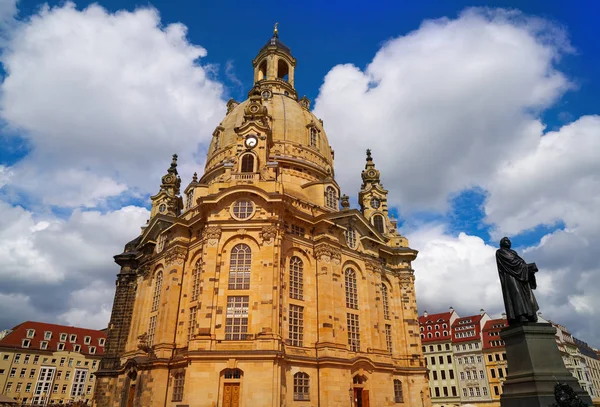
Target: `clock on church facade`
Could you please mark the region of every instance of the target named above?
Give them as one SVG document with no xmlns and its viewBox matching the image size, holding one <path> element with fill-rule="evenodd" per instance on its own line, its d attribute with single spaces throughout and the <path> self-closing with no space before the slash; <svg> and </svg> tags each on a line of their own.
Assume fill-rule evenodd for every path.
<svg viewBox="0 0 600 407">
<path fill-rule="evenodd" d="M 188 406 L 192 407 L 371 406 L 431 406 L 420 340 L 412 261 L 417 257 L 388 215 L 387 196 L 369 150 L 359 193 L 360 210 L 350 208 L 347 196 L 341 196 L 334 175 L 334 156 L 321 121 L 311 113 L 308 98 L 298 98 L 294 85 L 295 60 L 276 32 L 253 60 L 254 84 L 245 102 L 229 101 L 226 115 L 213 134 L 203 174 L 181 191 L 176 155 L 152 201 L 151 218 L 138 237 L 125 245 L 125 251 L 114 258 L 120 266 L 106 349 L 97 378 L 94 405 L 101 407 Z"/>
</svg>

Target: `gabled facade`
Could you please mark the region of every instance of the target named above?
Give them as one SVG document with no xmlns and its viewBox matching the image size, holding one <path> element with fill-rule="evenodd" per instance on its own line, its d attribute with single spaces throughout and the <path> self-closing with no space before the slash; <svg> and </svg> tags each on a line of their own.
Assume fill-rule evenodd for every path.
<svg viewBox="0 0 600 407">
<path fill-rule="evenodd" d="M 159 193 L 152 197 L 151 218 L 140 234 L 114 259 L 120 266 L 106 352 L 98 377 L 94 404 L 101 407 L 166 406 L 337 406 L 350 404 L 355 407 L 409 405 L 430 406 L 424 359 L 421 350 L 412 264 L 417 255 L 387 215 L 386 193 L 369 152 L 363 175 L 360 210 L 350 209 L 347 196 L 340 197 L 340 189 L 334 178 L 334 157 L 321 120 L 311 114 L 308 98 L 298 98 L 294 83 L 295 60 L 276 32 L 253 61 L 255 83 L 245 102 L 229 101 L 225 118 L 213 132 L 204 172 L 199 178 L 196 174 L 181 196 L 176 156 L 162 180 Z"/>
<path fill-rule="evenodd" d="M 489 384 L 489 390 L 492 400 L 499 402 L 502 391 L 502 385 L 507 376 L 507 361 L 504 342 L 500 336 L 500 331 L 508 325 L 507 319 L 503 318 L 488 320 L 484 326 L 482 332 L 483 350 L 485 363 Z"/>
</svg>

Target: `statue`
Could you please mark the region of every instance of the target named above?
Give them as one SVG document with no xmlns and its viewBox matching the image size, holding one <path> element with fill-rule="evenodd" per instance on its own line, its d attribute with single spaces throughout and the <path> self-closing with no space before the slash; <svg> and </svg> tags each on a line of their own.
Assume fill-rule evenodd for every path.
<svg viewBox="0 0 600 407">
<path fill-rule="evenodd" d="M 500 240 L 500 247 L 496 253 L 497 266 L 502 289 L 504 302 L 509 326 L 526 322 L 537 322 L 537 312 L 539 308 L 532 290 L 534 290 L 537 286 L 535 274 L 538 270 L 535 263 L 528 264 L 513 250 L 511 250 L 511 242 L 506 236 Z"/>
<path fill-rule="evenodd" d="M 555 387 L 555 397 L 556 403 L 549 407 L 587 407 L 587 404 L 582 401 L 578 396 L 571 386 L 566 383 L 557 383 Z"/>
</svg>

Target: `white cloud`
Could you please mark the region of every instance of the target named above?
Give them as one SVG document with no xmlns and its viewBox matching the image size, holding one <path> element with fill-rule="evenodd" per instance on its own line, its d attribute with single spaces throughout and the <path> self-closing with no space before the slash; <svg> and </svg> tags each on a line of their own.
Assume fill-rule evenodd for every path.
<svg viewBox="0 0 600 407">
<path fill-rule="evenodd" d="M 316 101 L 315 113 L 324 119 L 330 140 L 341 160 L 336 163 L 338 181 L 346 191 L 357 190 L 360 181 L 358 163 L 364 160 L 364 149 L 371 147 L 392 201 L 401 203 L 401 210 L 444 209 L 449 195 L 483 183 L 496 169 L 500 163 L 535 149 L 544 126 L 533 113 L 550 105 L 571 86 L 563 74 L 552 67 L 562 53 L 570 50 L 563 33 L 552 24 L 511 12 L 470 9 L 454 20 L 444 19 L 424 22 L 416 32 L 387 41 L 364 71 L 352 65 L 335 66 L 327 75 Z"/>
<path fill-rule="evenodd" d="M 0 313 L 0 324 L 14 324 L 17 317 L 40 320 L 42 314 L 46 318 L 70 323 L 88 320 L 85 326 L 101 327 L 107 324 L 114 292 L 114 280 L 119 268 L 112 260 L 112 256 L 122 251 L 125 243 L 138 235 L 149 214 L 145 208 L 129 206 L 105 214 L 95 211 L 74 211 L 68 220 L 64 220 L 51 216 L 37 216 L 20 207 L 13 207 L 0 201 L 0 255 L 2 259 L 0 296 L 5 297 L 7 307 L 11 296 L 28 297 L 28 306 L 18 313 Z"/>
<path fill-rule="evenodd" d="M 12 167 L 12 186 L 34 197 L 43 198 L 45 203 L 60 206 L 94 206 L 108 197 L 118 195 L 129 188 L 131 192 L 155 193 L 161 176 L 168 167 L 172 153 L 180 153 L 183 161 L 192 161 L 195 151 L 209 140 L 213 129 L 225 112 L 222 85 L 209 76 L 210 67 L 200 65 L 198 60 L 206 55 L 206 49 L 189 43 L 186 38 L 186 27 L 180 24 L 161 25 L 157 10 L 142 7 L 132 12 L 122 11 L 112 14 L 95 4 L 78 11 L 72 2 L 52 8 L 45 7 L 12 30 L 9 42 L 4 48 L 1 60 L 7 75 L 3 83 L 0 103 L 3 118 L 9 126 L 20 131 L 32 147 L 31 153 L 23 160 Z"/>
</svg>

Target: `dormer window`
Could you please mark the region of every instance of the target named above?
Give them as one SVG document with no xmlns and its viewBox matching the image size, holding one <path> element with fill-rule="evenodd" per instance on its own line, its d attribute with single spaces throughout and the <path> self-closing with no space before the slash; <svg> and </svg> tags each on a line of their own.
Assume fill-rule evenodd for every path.
<svg viewBox="0 0 600 407">
<path fill-rule="evenodd" d="M 349 248 L 354 249 L 355 249 L 357 244 L 356 235 L 356 231 L 350 226 L 348 226 L 348 227 L 344 233 L 345 235 L 346 242 Z"/>
<path fill-rule="evenodd" d="M 58 343 L 57 346 L 57 350 L 59 351 L 63 351 L 65 347 L 65 344 L 63 343 Z"/>
<path fill-rule="evenodd" d="M 47 341 L 41 341 L 40 344 L 40 349 L 45 349 L 43 350 L 47 349 L 48 343 Z"/>
<path fill-rule="evenodd" d="M 164 233 L 159 236 L 158 241 L 156 248 L 157 253 L 158 253 L 162 252 L 164 248 L 166 243 L 167 237 L 166 233 Z"/>
<path fill-rule="evenodd" d="M 337 196 L 336 192 L 334 188 L 330 186 L 328 186 L 325 191 L 325 203 L 328 208 L 334 209 L 338 209 L 338 203 Z"/>
<path fill-rule="evenodd" d="M 90 346 L 89 349 L 89 353 L 91 354 L 95 354 L 96 352 L 96 347 L 94 346 Z"/>
<path fill-rule="evenodd" d="M 45 331 L 44 335 L 44 339 L 46 340 L 50 340 L 52 337 L 52 332 L 50 331 Z"/>
<path fill-rule="evenodd" d="M 28 339 L 23 339 L 22 342 L 22 347 L 25 348 L 29 348 L 30 344 L 30 340 Z"/>
<path fill-rule="evenodd" d="M 77 335 L 73 334 L 71 334 L 69 340 L 72 343 L 77 341 Z"/>
<path fill-rule="evenodd" d="M 89 345 L 91 342 L 91 337 L 89 336 L 85 336 L 84 339 L 84 344 Z"/>
<path fill-rule="evenodd" d="M 61 333 L 60 336 L 59 340 L 62 342 L 65 342 L 67 339 L 67 334 L 65 333 Z"/>
<path fill-rule="evenodd" d="M 80 352 L 81 346 L 77 344 L 75 344 L 73 348 L 74 352 Z"/>
<path fill-rule="evenodd" d="M 27 338 L 33 338 L 35 335 L 35 330 L 33 329 L 27 329 L 26 334 Z"/>
</svg>

